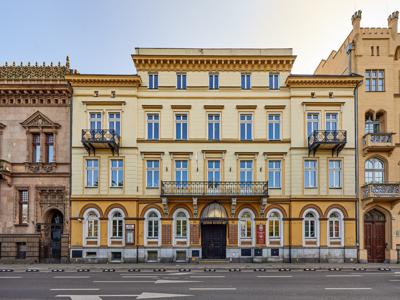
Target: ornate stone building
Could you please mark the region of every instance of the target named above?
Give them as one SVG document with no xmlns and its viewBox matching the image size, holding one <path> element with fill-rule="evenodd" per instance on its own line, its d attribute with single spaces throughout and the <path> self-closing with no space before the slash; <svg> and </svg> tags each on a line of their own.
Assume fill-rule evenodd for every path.
<svg viewBox="0 0 400 300">
<path fill-rule="evenodd" d="M 70 157 L 70 111 L 71 89 L 64 75 L 71 73 L 68 57 L 65 65 L 19 65 L 13 64 L 0 66 L 0 257 L 0 262 L 13 261 L 35 262 L 40 261 L 66 261 L 68 257 L 69 229 Z"/>
<path fill-rule="evenodd" d="M 352 17 L 353 29 L 337 51 L 333 51 L 326 60 L 322 60 L 315 72 L 317 74 L 343 74 L 356 73 L 364 76 L 364 80 L 358 89 L 357 118 L 358 147 L 357 158 L 358 162 L 359 224 L 358 228 L 359 258 L 360 262 L 398 262 L 400 258 L 398 254 L 400 249 L 400 137 L 399 133 L 400 115 L 400 35 L 398 31 L 398 24 L 399 12 L 393 12 L 387 19 L 387 27 L 377 28 L 361 27 L 361 11 L 357 11 Z"/>
</svg>

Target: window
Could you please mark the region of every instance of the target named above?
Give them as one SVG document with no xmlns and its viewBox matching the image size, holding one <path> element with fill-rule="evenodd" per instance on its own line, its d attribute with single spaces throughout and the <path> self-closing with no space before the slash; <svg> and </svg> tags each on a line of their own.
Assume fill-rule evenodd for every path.
<svg viewBox="0 0 400 300">
<path fill-rule="evenodd" d="M 159 186 L 159 160 L 149 160 L 146 162 L 147 166 L 147 177 L 146 175 L 147 181 L 147 188 L 158 188 Z"/>
<path fill-rule="evenodd" d="M 317 236 L 317 221 L 316 214 L 313 212 L 308 212 L 305 214 L 304 221 L 304 238 L 307 239 L 315 239 Z"/>
<path fill-rule="evenodd" d="M 384 70 L 378 69 L 370 69 L 365 71 L 365 88 L 366 92 L 383 92 L 384 90 Z"/>
<path fill-rule="evenodd" d="M 116 211 L 112 213 L 111 218 L 111 238 L 114 239 L 123 239 L 124 233 L 123 235 L 124 225 L 124 218 L 121 212 L 120 211 Z"/>
<path fill-rule="evenodd" d="M 28 190 L 19 190 L 19 224 L 28 224 L 29 208 L 29 194 Z"/>
<path fill-rule="evenodd" d="M 123 164 L 123 160 L 119 159 L 112 159 L 111 162 L 111 181 L 110 186 L 113 187 L 123 187 L 124 183 Z"/>
<path fill-rule="evenodd" d="M 251 160 L 241 160 L 240 163 L 240 183 L 241 193 L 253 192 L 251 190 L 253 178 L 253 161 Z"/>
<path fill-rule="evenodd" d="M 210 90 L 214 90 L 219 89 L 219 74 L 217 73 L 209 73 L 209 88 Z"/>
<path fill-rule="evenodd" d="M 274 240 L 282 238 L 281 237 L 281 231 L 282 219 L 281 214 L 277 211 L 271 211 L 268 216 L 268 235 L 270 240 Z"/>
<path fill-rule="evenodd" d="M 280 189 L 281 187 L 281 181 L 282 175 L 281 164 L 282 164 L 281 160 L 269 160 L 268 163 L 268 187 L 271 188 L 276 189 Z"/>
<path fill-rule="evenodd" d="M 159 217 L 157 213 L 153 211 L 152 211 L 148 214 L 147 221 L 147 238 L 150 239 L 158 239 L 159 235 Z"/>
<path fill-rule="evenodd" d="M 242 73 L 241 76 L 241 89 L 246 90 L 252 89 L 251 88 L 251 74 L 249 73 Z"/>
<path fill-rule="evenodd" d="M 176 136 L 176 140 L 187 140 L 188 138 L 188 115 L 186 114 L 176 114 L 175 117 Z"/>
<path fill-rule="evenodd" d="M 252 114 L 240 114 L 240 139 L 243 140 L 252 140 L 252 124 L 253 118 Z"/>
<path fill-rule="evenodd" d="M 98 214 L 94 211 L 90 211 L 87 213 L 86 220 L 86 231 L 87 233 L 86 238 L 90 240 L 91 239 L 95 239 L 97 240 L 99 236 L 99 218 Z"/>
<path fill-rule="evenodd" d="M 35 163 L 37 163 L 41 161 L 41 151 L 40 138 L 40 134 L 33 134 L 32 137 L 32 152 L 33 150 L 32 157 L 32 161 Z"/>
<path fill-rule="evenodd" d="M 159 114 L 157 113 L 148 113 L 147 116 L 147 139 L 150 140 L 159 140 Z"/>
<path fill-rule="evenodd" d="M 109 129 L 115 132 L 115 134 L 120 135 L 120 113 L 109 113 L 108 115 Z"/>
<path fill-rule="evenodd" d="M 188 219 L 186 213 L 182 211 L 180 211 L 176 213 L 175 220 L 175 237 L 178 239 L 185 239 L 187 238 L 188 230 Z"/>
<path fill-rule="evenodd" d="M 384 181 L 384 163 L 380 160 L 376 158 L 371 158 L 373 159 L 368 159 L 365 163 L 365 182 L 366 184 L 371 183 L 383 183 Z"/>
<path fill-rule="evenodd" d="M 330 213 L 328 218 L 329 228 L 329 239 L 335 239 L 340 240 L 342 237 L 342 222 L 343 220 L 341 215 L 338 211 L 334 211 Z"/>
<path fill-rule="evenodd" d="M 208 182 L 220 182 L 221 180 L 220 161 L 218 160 L 208 160 L 207 163 L 207 178 Z"/>
<path fill-rule="evenodd" d="M 98 176 L 99 172 L 98 165 L 98 160 L 96 159 L 87 159 L 86 162 L 86 187 L 98 187 Z"/>
<path fill-rule="evenodd" d="M 319 114 L 317 113 L 307 113 L 307 137 L 311 136 L 315 130 L 318 130 L 319 126 Z"/>
<path fill-rule="evenodd" d="M 181 183 L 184 183 L 185 187 L 187 185 L 188 179 L 188 161 L 186 160 L 176 160 L 175 163 L 175 180 Z"/>
<path fill-rule="evenodd" d="M 373 117 L 372 113 L 368 113 L 366 114 L 365 127 L 365 133 L 379 133 L 380 131 L 381 124 L 381 120 L 378 118 L 374 120 L 373 121 Z"/>
<path fill-rule="evenodd" d="M 253 235 L 252 236 L 253 219 L 251 213 L 248 211 L 244 211 L 243 213 L 242 211 L 239 217 L 240 229 L 240 238 L 243 239 L 251 239 Z"/>
<path fill-rule="evenodd" d="M 16 245 L 16 259 L 24 259 L 26 258 L 26 254 L 27 250 L 26 242 L 17 242 Z"/>
<path fill-rule="evenodd" d="M 54 162 L 54 135 L 52 134 L 46 134 L 46 162 L 50 163 Z"/>
<path fill-rule="evenodd" d="M 279 88 L 279 73 L 269 73 L 269 89 L 274 90 L 278 90 Z"/>
<path fill-rule="evenodd" d="M 149 75 L 149 84 L 148 88 L 151 89 L 158 89 L 158 74 L 156 73 L 151 73 L 147 74 Z"/>
<path fill-rule="evenodd" d="M 329 187 L 332 188 L 341 188 L 341 175 L 342 171 L 341 167 L 342 163 L 341 160 L 329 160 Z"/>
<path fill-rule="evenodd" d="M 268 117 L 268 139 L 271 140 L 280 140 L 280 114 L 269 114 Z"/>
<path fill-rule="evenodd" d="M 177 89 L 186 89 L 187 85 L 187 77 L 186 73 L 177 73 Z"/>
<path fill-rule="evenodd" d="M 208 114 L 208 140 L 213 140 L 217 141 L 220 140 L 220 114 Z"/>
<path fill-rule="evenodd" d="M 100 130 L 102 126 L 102 114 L 98 112 L 92 112 L 94 113 L 90 113 L 89 116 L 90 129 L 93 130 Z"/>
<path fill-rule="evenodd" d="M 336 113 L 327 113 L 326 116 L 326 127 L 325 129 L 329 131 L 334 131 L 338 130 L 338 114 Z"/>
<path fill-rule="evenodd" d="M 307 188 L 316 188 L 317 186 L 317 161 L 315 160 L 305 160 L 304 163 L 304 187 Z"/>
</svg>

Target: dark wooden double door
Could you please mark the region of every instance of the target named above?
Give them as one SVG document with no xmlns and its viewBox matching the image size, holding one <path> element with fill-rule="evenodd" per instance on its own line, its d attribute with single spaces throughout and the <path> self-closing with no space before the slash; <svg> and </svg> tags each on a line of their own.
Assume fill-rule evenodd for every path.
<svg viewBox="0 0 400 300">
<path fill-rule="evenodd" d="M 203 224 L 201 228 L 202 248 L 202 259 L 226 259 L 226 225 L 218 224 L 207 225 Z"/>
<path fill-rule="evenodd" d="M 386 246 L 385 237 L 385 218 L 383 214 L 375 210 L 367 213 L 364 219 L 364 235 L 365 249 L 367 250 L 368 258 L 368 262 L 377 263 L 384 262 L 385 258 L 385 250 Z"/>
</svg>

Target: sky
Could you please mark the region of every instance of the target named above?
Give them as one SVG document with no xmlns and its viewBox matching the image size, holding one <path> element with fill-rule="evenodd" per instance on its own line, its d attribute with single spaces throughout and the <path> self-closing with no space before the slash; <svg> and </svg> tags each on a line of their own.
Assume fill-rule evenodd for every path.
<svg viewBox="0 0 400 300">
<path fill-rule="evenodd" d="M 71 67 L 83 73 L 134 74 L 135 70 L 130 56 L 136 47 L 262 48 L 292 48 L 297 57 L 292 73 L 312 73 L 322 59 L 327 57 L 332 50 L 338 48 L 352 29 L 351 16 L 357 10 L 363 10 L 361 27 L 387 27 L 387 18 L 390 13 L 400 9 L 400 0 L 195 0 L 0 0 L 0 66 L 7 62 L 65 62 L 65 56 L 70 55 Z"/>
</svg>

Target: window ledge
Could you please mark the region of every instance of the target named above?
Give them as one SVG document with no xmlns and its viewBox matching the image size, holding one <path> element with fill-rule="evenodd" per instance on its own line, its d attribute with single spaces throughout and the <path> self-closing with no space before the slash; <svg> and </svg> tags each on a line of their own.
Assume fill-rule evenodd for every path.
<svg viewBox="0 0 400 300">
<path fill-rule="evenodd" d="M 341 187 L 329 187 L 330 190 L 340 190 L 343 188 Z"/>
<path fill-rule="evenodd" d="M 125 187 L 123 186 L 111 186 L 108 188 L 113 189 L 121 189 Z"/>
<path fill-rule="evenodd" d="M 318 189 L 318 187 L 304 187 L 305 190 L 313 190 Z"/>
<path fill-rule="evenodd" d="M 85 186 L 85 189 L 97 189 L 100 187 L 96 186 Z"/>
<path fill-rule="evenodd" d="M 27 223 L 18 224 L 20 223 L 16 224 L 13 225 L 16 227 L 27 227 L 30 225 Z"/>
<path fill-rule="evenodd" d="M 147 190 L 157 190 L 161 188 L 158 187 L 146 187 Z"/>
<path fill-rule="evenodd" d="M 282 190 L 282 187 L 268 187 L 268 189 L 273 190 Z"/>
</svg>

